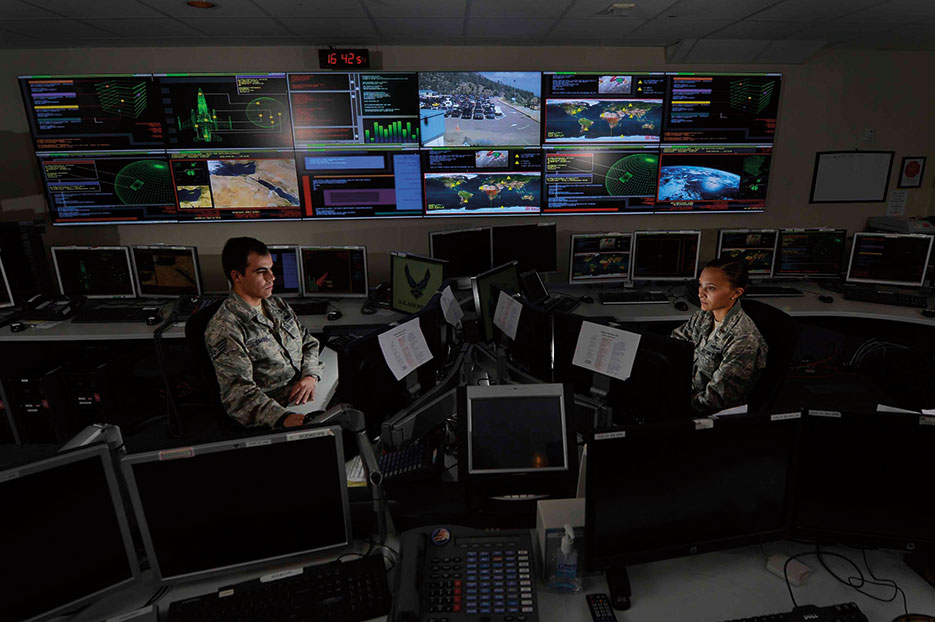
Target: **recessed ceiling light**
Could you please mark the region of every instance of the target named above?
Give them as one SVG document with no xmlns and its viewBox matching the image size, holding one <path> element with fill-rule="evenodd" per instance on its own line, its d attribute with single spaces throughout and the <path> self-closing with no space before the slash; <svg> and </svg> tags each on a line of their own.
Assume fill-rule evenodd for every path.
<svg viewBox="0 0 935 622">
<path fill-rule="evenodd" d="M 189 0 L 185 3 L 193 8 L 206 9 L 215 8 L 217 4 L 208 0 Z"/>
</svg>

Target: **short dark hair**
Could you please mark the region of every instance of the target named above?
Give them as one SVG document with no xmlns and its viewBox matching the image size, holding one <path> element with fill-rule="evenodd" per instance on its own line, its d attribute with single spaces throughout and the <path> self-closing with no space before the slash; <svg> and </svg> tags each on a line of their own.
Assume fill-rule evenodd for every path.
<svg viewBox="0 0 935 622">
<path fill-rule="evenodd" d="M 717 268 L 722 270 L 726 275 L 731 286 L 735 288 L 746 288 L 749 280 L 749 274 L 746 260 L 742 257 L 723 255 L 706 263 L 705 268 Z"/>
<path fill-rule="evenodd" d="M 222 252 L 222 266 L 228 280 L 232 282 L 231 273 L 234 269 L 241 274 L 245 274 L 248 260 L 248 255 L 252 252 L 262 256 L 269 255 L 269 251 L 267 247 L 263 242 L 251 237 L 235 237 L 227 240 Z"/>
</svg>

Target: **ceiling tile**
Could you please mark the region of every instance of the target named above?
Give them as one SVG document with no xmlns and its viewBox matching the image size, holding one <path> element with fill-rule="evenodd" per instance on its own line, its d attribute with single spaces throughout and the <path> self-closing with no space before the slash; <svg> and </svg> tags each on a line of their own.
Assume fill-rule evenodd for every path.
<svg viewBox="0 0 935 622">
<path fill-rule="evenodd" d="M 721 19 L 739 20 L 748 17 L 769 6 L 776 3 L 776 0 L 680 0 L 679 2 L 665 11 L 665 15 L 686 19 L 702 19 L 706 20 Z"/>
<path fill-rule="evenodd" d="M 783 21 L 820 22 L 835 19 L 878 3 L 882 0 L 786 0 L 781 3 L 757 13 L 755 17 L 757 21 Z"/>
<path fill-rule="evenodd" d="M 184 0 L 137 0 L 157 10 L 174 17 L 193 18 L 238 17 L 264 17 L 264 12 L 250 0 L 217 0 L 217 6 L 209 9 L 198 9 L 188 6 Z"/>
<path fill-rule="evenodd" d="M 833 43 L 871 37 L 882 32 L 896 28 L 896 25 L 852 24 L 837 22 L 813 25 L 797 33 L 796 37 L 803 39 L 822 39 Z"/>
<path fill-rule="evenodd" d="M 337 38 L 346 39 L 358 37 L 373 37 L 377 35 L 370 20 L 365 18 L 299 18 L 289 18 L 285 23 L 289 30 L 302 37 L 323 37 L 326 41 L 337 40 Z"/>
<path fill-rule="evenodd" d="M 503 18 L 499 19 L 468 19 L 467 35 L 468 39 L 501 39 L 505 44 L 513 43 L 512 39 L 531 39 L 544 37 L 546 33 L 555 21 L 554 19 L 512 19 Z"/>
<path fill-rule="evenodd" d="M 797 64 L 804 63 L 816 52 L 828 43 L 823 40 L 784 40 L 780 41 L 771 41 L 767 47 L 752 62 L 759 63 L 788 64 Z"/>
<path fill-rule="evenodd" d="M 693 19 L 683 20 L 672 18 L 660 17 L 647 22 L 630 33 L 638 38 L 653 38 L 666 43 L 682 39 L 699 39 L 732 23 L 724 20 L 699 20 Z"/>
<path fill-rule="evenodd" d="M 709 34 L 704 38 L 711 39 L 760 39 L 767 40 L 784 39 L 795 35 L 795 34 L 809 26 L 800 22 L 758 21 L 745 20 L 728 25 L 724 28 Z"/>
<path fill-rule="evenodd" d="M 247 20 L 231 17 L 221 18 L 187 19 L 183 21 L 199 32 L 218 37 L 233 36 L 257 37 L 262 36 L 289 36 L 294 34 L 274 18 L 262 17 L 254 17 Z"/>
<path fill-rule="evenodd" d="M 85 0 L 36 0 L 36 4 L 43 8 L 58 14 L 73 18 L 106 17 L 110 18 L 117 17 L 161 17 L 159 12 L 134 0 L 121 0 L 116 4 L 104 2 L 89 2 Z"/>
<path fill-rule="evenodd" d="M 395 18 L 385 17 L 376 19 L 377 25 L 381 32 L 386 36 L 397 40 L 401 37 L 411 37 L 416 40 L 443 40 L 448 37 L 461 37 L 464 33 L 464 20 L 460 18 Z"/>
<path fill-rule="evenodd" d="M 83 40 L 93 38 L 108 39 L 113 34 L 71 19 L 60 18 L 39 20 L 30 19 L 22 20 L 6 20 L 2 23 L 4 29 L 21 34 L 44 40 L 54 39 L 66 42 L 73 40 Z"/>
<path fill-rule="evenodd" d="M 935 3 L 931 0 L 892 0 L 884 3 L 861 10 L 841 18 L 841 21 L 859 23 L 912 23 L 920 20 L 935 19 Z"/>
<path fill-rule="evenodd" d="M 676 4 L 676 0 L 638 0 L 635 7 L 627 11 L 623 18 L 648 20 Z M 566 15 L 573 18 L 587 18 L 594 17 L 597 12 L 605 12 L 616 0 L 577 0 Z"/>
<path fill-rule="evenodd" d="M 558 17 L 574 0 L 471 0 L 469 18 L 490 19 L 501 17 L 508 17 L 528 19 L 551 17 Z"/>
<path fill-rule="evenodd" d="M 606 16 L 608 17 L 595 17 L 583 19 L 575 18 L 566 18 L 559 21 L 549 33 L 549 37 L 570 38 L 585 40 L 592 38 L 618 38 L 634 30 L 645 22 L 640 19 L 628 19 Z"/>
<path fill-rule="evenodd" d="M 724 40 L 702 39 L 697 41 L 688 54 L 681 62 L 700 63 L 748 63 L 767 47 L 769 41 L 745 40 Z"/>
<path fill-rule="evenodd" d="M 124 37 L 141 38 L 157 38 L 168 37 L 172 38 L 185 37 L 197 37 L 203 34 L 180 21 L 161 17 L 153 19 L 88 19 L 87 23 Z"/>
<path fill-rule="evenodd" d="M 457 17 L 464 18 L 466 9 L 466 0 L 446 0 L 442 2 L 435 0 L 370 0 L 366 5 L 374 17 Z"/>
<path fill-rule="evenodd" d="M 15 0 L 4 0 L 0 5 L 0 19 L 9 18 L 43 18 L 54 17 L 55 15 L 41 8 Z"/>
<path fill-rule="evenodd" d="M 256 3 L 271 16 L 280 17 L 367 17 L 360 3 L 356 1 L 346 0 L 260 0 Z"/>
</svg>

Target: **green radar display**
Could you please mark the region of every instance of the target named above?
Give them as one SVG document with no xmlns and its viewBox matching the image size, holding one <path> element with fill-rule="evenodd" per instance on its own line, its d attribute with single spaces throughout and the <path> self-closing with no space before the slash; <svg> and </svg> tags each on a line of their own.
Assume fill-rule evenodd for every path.
<svg viewBox="0 0 935 622">
<path fill-rule="evenodd" d="M 613 164 L 605 175 L 605 188 L 610 196 L 645 196 L 654 194 L 656 189 L 658 166 L 658 156 L 654 154 L 635 154 L 622 157 Z"/>
<path fill-rule="evenodd" d="M 279 129 L 283 125 L 287 112 L 283 103 L 276 99 L 269 97 L 258 97 L 250 102 L 247 106 L 245 112 L 249 121 L 259 128 L 269 130 Z"/>
<path fill-rule="evenodd" d="M 133 161 L 118 172 L 114 181 L 114 189 L 120 201 L 126 205 L 162 205 L 174 203 L 170 172 L 167 164 L 163 162 L 150 160 Z"/>
</svg>

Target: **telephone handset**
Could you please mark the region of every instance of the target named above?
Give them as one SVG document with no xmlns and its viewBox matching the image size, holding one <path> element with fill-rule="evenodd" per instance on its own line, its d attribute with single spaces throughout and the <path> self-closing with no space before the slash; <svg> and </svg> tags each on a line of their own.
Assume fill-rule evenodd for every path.
<svg viewBox="0 0 935 622">
<path fill-rule="evenodd" d="M 507 618 L 538 622 L 531 538 L 527 530 L 489 532 L 463 527 L 432 526 L 403 532 L 401 539 L 400 558 L 394 592 L 396 596 L 388 620 L 392 622 L 413 622 L 446 617 L 455 620 L 478 620 L 485 618 L 491 621 L 501 622 Z"/>
</svg>

